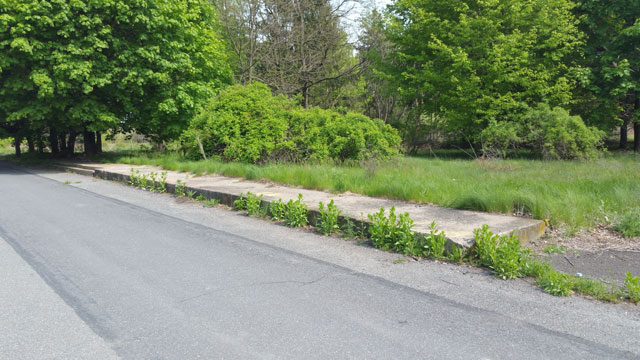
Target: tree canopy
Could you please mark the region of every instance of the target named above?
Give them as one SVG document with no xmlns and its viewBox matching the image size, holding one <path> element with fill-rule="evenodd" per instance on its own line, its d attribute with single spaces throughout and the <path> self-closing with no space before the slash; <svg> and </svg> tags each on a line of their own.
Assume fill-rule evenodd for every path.
<svg viewBox="0 0 640 360">
<path fill-rule="evenodd" d="M 115 129 L 134 130 L 142 134 L 161 140 L 177 137 L 185 128 L 201 102 L 230 80 L 231 76 L 224 45 L 217 35 L 216 17 L 211 6 L 204 0 L 165 1 L 145 0 L 124 1 L 120 0 L 0 0 L 0 125 L 18 138 L 48 132 L 51 143 L 60 141 L 61 147 L 72 147 L 75 134 Z M 51 144 L 52 150 L 59 144 Z"/>
</svg>

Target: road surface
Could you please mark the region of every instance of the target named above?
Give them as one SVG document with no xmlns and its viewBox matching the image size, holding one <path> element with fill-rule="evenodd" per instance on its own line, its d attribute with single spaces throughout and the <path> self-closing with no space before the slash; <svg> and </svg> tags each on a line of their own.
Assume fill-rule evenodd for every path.
<svg viewBox="0 0 640 360">
<path fill-rule="evenodd" d="M 113 359 L 243 359 L 248 358 L 289 359 L 446 359 L 640 359 L 640 307 L 625 304 L 601 304 L 579 297 L 559 298 L 545 294 L 525 280 L 500 281 L 481 269 L 427 261 L 395 261 L 402 258 L 355 243 L 288 228 L 221 209 L 211 209 L 164 194 L 153 194 L 111 182 L 56 171 L 24 169 L 0 162 L 0 327 L 0 359 Z"/>
</svg>

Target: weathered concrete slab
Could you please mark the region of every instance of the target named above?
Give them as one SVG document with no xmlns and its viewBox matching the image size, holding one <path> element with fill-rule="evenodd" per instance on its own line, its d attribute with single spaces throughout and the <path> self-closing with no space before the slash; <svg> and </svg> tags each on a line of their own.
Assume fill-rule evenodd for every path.
<svg viewBox="0 0 640 360">
<path fill-rule="evenodd" d="M 217 175 L 195 176 L 191 174 L 163 170 L 157 167 L 120 164 L 75 163 L 61 163 L 69 171 L 86 174 L 87 170 L 93 171 L 93 175 L 101 178 L 127 182 L 132 168 L 142 174 L 167 172 L 167 189 L 172 193 L 178 180 L 186 182 L 187 189 L 201 195 L 220 200 L 222 204 L 231 205 L 240 195 L 249 192 L 263 195 L 263 201 L 268 203 L 280 199 L 286 201 L 297 198 L 299 193 L 303 195 L 303 202 L 307 204 L 314 217 L 317 213 L 319 202 L 327 203 L 332 199 L 338 208 L 342 210 L 342 215 L 358 223 L 368 224 L 367 215 L 378 212 L 381 207 L 388 209 L 395 206 L 397 213 L 408 212 L 415 223 L 414 231 L 424 234 L 428 233 L 430 223 L 435 222 L 439 230 L 443 230 L 452 244 L 467 248 L 473 245 L 473 230 L 487 224 L 492 231 L 499 234 L 517 234 L 523 243 L 540 238 L 546 226 L 543 221 L 496 214 L 452 209 L 432 205 L 369 197 L 351 193 L 338 194 L 281 185 L 263 181 L 254 181 Z"/>
</svg>

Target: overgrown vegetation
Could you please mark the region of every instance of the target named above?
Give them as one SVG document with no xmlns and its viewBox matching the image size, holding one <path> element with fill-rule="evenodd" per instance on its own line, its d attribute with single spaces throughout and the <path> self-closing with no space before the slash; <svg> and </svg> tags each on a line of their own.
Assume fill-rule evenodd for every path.
<svg viewBox="0 0 640 360">
<path fill-rule="evenodd" d="M 332 235 L 340 230 L 339 225 L 339 219 L 341 212 L 334 203 L 331 199 L 325 208 L 324 202 L 319 202 L 319 210 L 320 218 L 317 225 L 321 233 L 325 235 Z"/>
<path fill-rule="evenodd" d="M 546 292 L 558 296 L 568 296 L 574 293 L 584 294 L 602 301 L 615 302 L 623 298 L 635 303 L 640 302 L 640 279 L 627 272 L 623 288 L 616 288 L 614 284 L 607 285 L 602 282 L 580 276 L 573 276 L 556 271 L 548 264 L 537 259 L 530 250 L 522 247 L 518 238 L 513 235 L 498 235 L 490 231 L 487 225 L 474 230 L 474 244 L 469 252 L 453 244 L 448 246 L 446 234 L 438 230 L 434 221 L 429 225 L 429 234 L 417 234 L 413 231 L 414 223 L 408 213 L 398 214 L 393 206 L 387 213 L 383 207 L 376 213 L 368 215 L 369 223 L 365 231 L 364 222 L 358 235 L 355 230 L 355 226 L 351 220 L 347 219 L 343 228 L 338 223 L 341 212 L 332 200 L 327 205 L 319 202 L 319 216 L 314 224 L 323 235 L 331 235 L 340 231 L 348 238 L 368 238 L 373 246 L 382 250 L 397 252 L 408 256 L 432 259 L 446 260 L 455 263 L 466 261 L 490 269 L 495 276 L 505 280 L 526 277 L 536 278 L 536 284 Z M 245 197 L 242 193 L 234 203 L 235 210 L 246 211 L 247 215 L 267 218 L 270 212 L 272 220 L 282 221 L 289 227 L 303 227 L 308 225 L 308 207 L 302 200 L 302 195 L 285 203 L 280 199 L 274 201 L 267 207 L 262 205 L 263 196 L 248 192 Z M 154 189 L 153 185 L 144 182 L 147 177 L 132 169 L 129 184 L 146 189 Z M 195 200 L 202 202 L 207 206 L 216 206 L 219 202 L 200 195 Z M 178 180 L 178 184 L 175 188 L 175 196 L 184 196 L 184 183 Z M 560 247 L 546 247 L 544 252 L 555 253 L 565 251 Z"/>
<path fill-rule="evenodd" d="M 302 196 L 303 195 L 299 194 L 297 200 L 289 200 L 286 204 L 284 211 L 284 221 L 287 226 L 292 227 L 305 227 L 308 223 L 308 209 L 307 205 L 302 202 Z"/>
<path fill-rule="evenodd" d="M 271 163 L 261 166 L 234 162 L 229 163 L 216 160 L 192 161 L 175 154 L 136 153 L 132 155 L 115 154 L 104 157 L 104 161 L 142 165 L 156 165 L 165 169 L 203 174 L 219 174 L 256 180 L 261 179 L 313 189 L 334 191 L 338 193 L 349 191 L 365 195 L 436 204 L 455 208 L 531 216 L 537 219 L 546 220 L 554 227 L 570 226 L 574 228 L 594 226 L 603 216 L 624 213 L 633 208 L 640 208 L 640 159 L 632 155 L 609 155 L 594 162 L 538 161 L 525 159 L 515 160 L 476 161 L 447 157 L 465 155 L 461 153 L 438 152 L 434 158 L 405 157 L 392 162 L 378 162 L 345 164 L 327 163 L 289 164 Z"/>
<path fill-rule="evenodd" d="M 253 83 L 246 86 L 236 85 L 227 88 L 211 101 L 191 123 L 189 129 L 182 135 L 182 146 L 188 157 L 194 159 L 211 157 L 255 163 L 263 163 L 268 160 L 281 160 L 292 161 L 333 159 L 338 160 L 359 160 L 372 158 L 385 159 L 398 154 L 401 140 L 395 129 L 379 120 L 373 120 L 363 115 L 352 113 L 342 114 L 337 112 L 318 108 L 304 109 L 283 96 L 272 96 L 271 91 L 265 84 Z"/>
<path fill-rule="evenodd" d="M 623 214 L 614 227 L 614 229 L 622 234 L 626 237 L 640 237 L 640 208 L 634 208 L 629 210 L 628 210 Z"/>
</svg>

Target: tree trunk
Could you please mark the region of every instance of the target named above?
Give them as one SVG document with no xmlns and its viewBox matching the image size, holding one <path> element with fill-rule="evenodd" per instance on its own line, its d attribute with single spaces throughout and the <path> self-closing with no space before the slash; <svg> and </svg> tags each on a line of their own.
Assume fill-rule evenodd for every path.
<svg viewBox="0 0 640 360">
<path fill-rule="evenodd" d="M 640 119 L 634 123 L 634 140 L 633 144 L 634 152 L 638 153 L 639 151 L 640 153 Z"/>
<path fill-rule="evenodd" d="M 72 157 L 74 155 L 76 138 L 78 134 L 75 130 L 70 130 L 68 139 L 67 144 L 66 153 L 68 157 Z"/>
<path fill-rule="evenodd" d="M 38 137 L 37 145 L 37 149 L 39 154 L 43 154 L 44 152 L 45 145 L 44 144 L 43 137 L 41 136 Z"/>
<path fill-rule="evenodd" d="M 60 152 L 64 154 L 66 154 L 67 150 L 67 143 L 66 132 L 65 134 L 64 132 L 59 135 L 59 140 Z"/>
<path fill-rule="evenodd" d="M 102 153 L 103 149 L 102 148 L 102 136 L 101 132 L 96 132 L 96 152 L 98 153 Z"/>
<path fill-rule="evenodd" d="M 83 132 L 84 154 L 88 156 L 92 156 L 95 155 L 96 151 L 95 137 L 95 133 L 93 132 L 87 131 L 86 128 Z"/>
<path fill-rule="evenodd" d="M 21 142 L 22 140 L 20 136 L 16 135 L 15 134 L 14 140 L 14 144 L 16 158 L 21 156 L 21 147 L 20 149 Z"/>
<path fill-rule="evenodd" d="M 620 150 L 625 150 L 627 149 L 628 135 L 628 122 L 625 120 L 620 129 L 620 142 L 619 146 Z"/>
<path fill-rule="evenodd" d="M 28 153 L 33 154 L 31 153 L 35 153 L 35 144 L 33 139 L 33 135 L 27 137 L 28 149 Z"/>
<path fill-rule="evenodd" d="M 638 153 L 640 150 L 640 115 L 639 113 L 635 120 L 634 125 L 634 140 L 633 144 L 634 152 Z M 640 94 L 636 94 L 636 97 L 634 105 L 635 109 L 634 113 L 638 113 L 640 110 Z"/>
<path fill-rule="evenodd" d="M 59 149 L 58 134 L 56 130 L 52 128 L 50 128 L 49 133 L 49 140 L 51 152 L 53 156 L 58 156 L 59 154 Z"/>
</svg>

